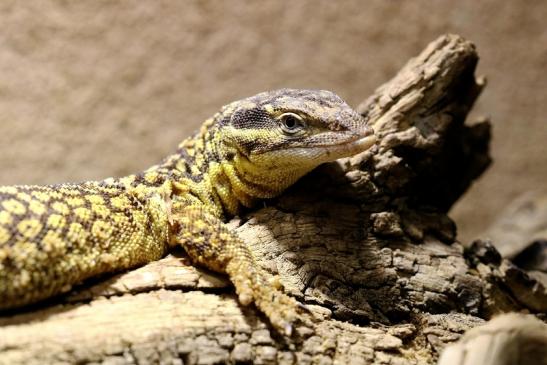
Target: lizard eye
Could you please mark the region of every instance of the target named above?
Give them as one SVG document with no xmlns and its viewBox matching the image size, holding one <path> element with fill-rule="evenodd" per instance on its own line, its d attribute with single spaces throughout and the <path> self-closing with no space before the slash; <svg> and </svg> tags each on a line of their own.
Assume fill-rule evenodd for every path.
<svg viewBox="0 0 547 365">
<path fill-rule="evenodd" d="M 278 117 L 282 131 L 287 134 L 294 134 L 302 130 L 306 125 L 303 119 L 299 115 L 292 113 L 285 113 Z"/>
</svg>

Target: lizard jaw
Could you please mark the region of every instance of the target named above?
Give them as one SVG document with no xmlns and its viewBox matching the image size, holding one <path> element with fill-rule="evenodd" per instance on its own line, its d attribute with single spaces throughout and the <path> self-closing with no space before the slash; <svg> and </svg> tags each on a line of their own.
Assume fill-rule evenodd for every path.
<svg viewBox="0 0 547 365">
<path fill-rule="evenodd" d="M 328 160 L 331 161 L 335 160 L 339 158 L 349 157 L 355 155 L 359 153 L 367 150 L 374 145 L 378 138 L 372 134 L 357 139 L 353 141 L 347 143 L 331 146 L 324 149 L 326 156 L 333 157 Z"/>
<path fill-rule="evenodd" d="M 362 137 L 353 142 L 349 144 L 349 148 L 356 151 L 355 153 L 363 152 L 371 147 L 376 143 L 377 139 L 376 135 L 371 134 L 364 137 Z"/>
</svg>

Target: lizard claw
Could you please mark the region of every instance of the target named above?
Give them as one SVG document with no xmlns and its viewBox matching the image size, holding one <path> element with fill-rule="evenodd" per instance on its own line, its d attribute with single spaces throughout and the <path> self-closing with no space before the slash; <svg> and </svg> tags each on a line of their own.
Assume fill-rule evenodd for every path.
<svg viewBox="0 0 547 365">
<path fill-rule="evenodd" d="M 229 275 L 236 288 L 238 295 L 239 302 L 243 305 L 254 303 L 257 308 L 267 316 L 270 322 L 276 330 L 287 336 L 292 336 L 294 327 L 293 324 L 299 315 L 297 313 L 300 308 L 310 312 L 306 307 L 284 293 L 280 289 L 281 286 L 277 278 L 270 279 L 267 273 L 247 268 L 243 266 L 229 267 Z"/>
<path fill-rule="evenodd" d="M 287 323 L 286 323 L 284 327 L 284 334 L 289 337 L 292 336 L 293 326 L 291 324 Z"/>
</svg>

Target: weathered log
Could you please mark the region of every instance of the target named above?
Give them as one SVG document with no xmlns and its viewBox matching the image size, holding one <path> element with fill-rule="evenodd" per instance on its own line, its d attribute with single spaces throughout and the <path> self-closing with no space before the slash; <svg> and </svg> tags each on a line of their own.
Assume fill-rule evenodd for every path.
<svg viewBox="0 0 547 365">
<path fill-rule="evenodd" d="M 474 46 L 456 35 L 447 35 L 435 40 L 417 57 L 409 61 L 395 78 L 378 89 L 372 97 L 358 107 L 380 137 L 377 148 L 357 156 L 322 166 L 277 199 L 267 202 L 266 206 L 230 223 L 251 246 L 262 266 L 279 275 L 286 291 L 310 308 L 290 339 L 277 334 L 253 307 L 241 308 L 226 278 L 192 266 L 182 251 L 136 270 L 84 286 L 80 290 L 25 311 L 0 318 L 0 363 L 107 363 L 111 364 L 158 363 L 211 364 L 216 363 L 338 363 L 415 364 L 434 363 L 443 347 L 461 337 L 462 333 L 500 312 L 527 309 L 532 312 L 540 312 L 545 288 L 502 259 L 494 248 L 480 241 L 468 252 L 456 240 L 456 229 L 445 213 L 488 165 L 489 121 L 480 121 L 467 127 L 463 122 L 485 83 L 473 75 L 478 58 Z"/>
<path fill-rule="evenodd" d="M 439 365 L 528 365 L 533 364 L 542 365 L 547 364 L 547 325 L 531 315 L 525 315 L 514 313 L 510 313 L 498 317 L 481 326 L 471 329 L 455 344 L 448 346 L 444 351 L 439 361 Z"/>
</svg>

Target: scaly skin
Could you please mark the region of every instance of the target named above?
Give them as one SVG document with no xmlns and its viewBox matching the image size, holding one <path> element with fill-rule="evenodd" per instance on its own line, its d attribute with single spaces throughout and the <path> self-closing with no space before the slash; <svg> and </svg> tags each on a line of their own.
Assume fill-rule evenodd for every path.
<svg viewBox="0 0 547 365">
<path fill-rule="evenodd" d="M 259 200 L 277 196 L 299 178 L 320 164 L 363 151 L 374 143 L 374 137 L 362 118 L 335 94 L 325 91 L 283 89 L 257 95 L 228 105 L 206 122 L 194 136 L 182 142 L 176 152 L 161 163 L 135 175 L 102 181 L 44 186 L 12 186 L 0 188 L 0 310 L 27 305 L 69 290 L 74 285 L 96 275 L 129 269 L 162 258 L 173 246 L 182 245 L 194 262 L 229 275 L 243 305 L 254 303 L 270 320 L 274 327 L 289 334 L 292 322 L 296 319 L 296 302 L 282 292 L 274 279 L 257 266 L 252 254 L 242 240 L 225 226 L 225 220 L 239 213 L 242 207 L 252 207 Z"/>
</svg>

